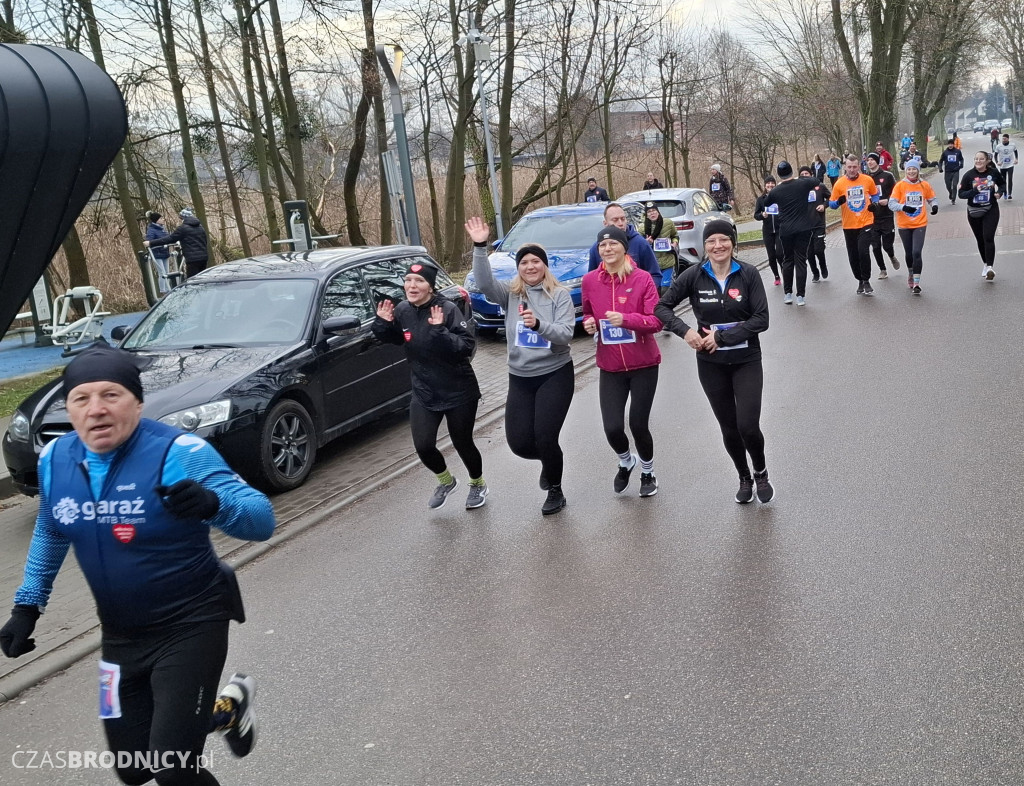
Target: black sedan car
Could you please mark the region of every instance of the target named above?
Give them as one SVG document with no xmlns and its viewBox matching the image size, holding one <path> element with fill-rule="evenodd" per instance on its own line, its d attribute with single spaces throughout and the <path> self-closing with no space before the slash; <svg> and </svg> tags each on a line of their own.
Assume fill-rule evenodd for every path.
<svg viewBox="0 0 1024 786">
<path fill-rule="evenodd" d="M 421 247 L 392 246 L 367 248 L 341 248 L 257 257 L 211 267 L 170 292 L 132 330 L 113 333 L 123 349 L 136 353 L 143 368 L 144 416 L 200 435 L 216 447 L 232 467 L 263 489 L 281 492 L 301 485 L 311 470 L 319 446 L 379 416 L 406 407 L 410 398 L 410 376 L 403 347 L 379 343 L 369 331 L 378 304 L 382 299 L 402 300 L 405 269 L 414 262 L 438 266 Z M 17 488 L 30 496 L 38 492 L 37 457 L 46 443 L 71 430 L 58 379 L 37 391 L 19 406 L 3 439 L 3 456 Z M 468 296 L 442 269 L 437 276 L 437 291 L 461 305 L 470 318 Z"/>
</svg>

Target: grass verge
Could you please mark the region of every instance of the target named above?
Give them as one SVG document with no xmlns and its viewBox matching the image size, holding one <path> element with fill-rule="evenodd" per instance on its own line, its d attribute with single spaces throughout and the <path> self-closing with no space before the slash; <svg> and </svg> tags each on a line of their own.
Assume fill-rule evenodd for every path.
<svg viewBox="0 0 1024 786">
<path fill-rule="evenodd" d="M 7 417 L 12 415 L 19 404 L 30 394 L 46 383 L 58 377 L 64 371 L 62 366 L 49 371 L 29 376 L 22 377 L 3 383 L 0 387 L 0 417 Z"/>
</svg>

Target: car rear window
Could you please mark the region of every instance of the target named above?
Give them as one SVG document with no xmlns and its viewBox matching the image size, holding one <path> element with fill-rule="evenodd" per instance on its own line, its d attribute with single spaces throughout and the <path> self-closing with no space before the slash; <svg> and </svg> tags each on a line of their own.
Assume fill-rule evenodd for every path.
<svg viewBox="0 0 1024 786">
<path fill-rule="evenodd" d="M 664 200 L 653 200 L 664 218 L 674 218 L 686 215 L 686 208 L 685 203 L 675 200 L 666 201 Z"/>
</svg>

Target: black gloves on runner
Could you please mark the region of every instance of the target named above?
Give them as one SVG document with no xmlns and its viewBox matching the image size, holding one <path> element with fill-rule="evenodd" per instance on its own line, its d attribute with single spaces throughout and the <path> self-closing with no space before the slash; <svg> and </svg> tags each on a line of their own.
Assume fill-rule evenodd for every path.
<svg viewBox="0 0 1024 786">
<path fill-rule="evenodd" d="M 169 487 L 163 486 L 158 486 L 154 489 L 160 496 L 165 507 L 173 516 L 180 518 L 191 518 L 208 519 L 216 515 L 219 510 L 219 499 L 214 492 L 204 488 L 201 484 L 191 479 L 184 479 Z"/>
<path fill-rule="evenodd" d="M 918 211 L 918 208 L 908 205 L 904 205 L 902 209 L 903 212 L 912 214 Z"/>
<path fill-rule="evenodd" d="M 938 205 L 934 203 L 931 207 L 931 215 L 935 216 L 938 212 Z"/>
<path fill-rule="evenodd" d="M 837 206 L 841 206 L 846 202 L 846 198 L 845 193 L 844 195 L 840 195 L 835 201 L 837 205 Z"/>
<path fill-rule="evenodd" d="M 36 622 L 40 615 L 39 609 L 35 606 L 18 604 L 14 606 L 9 620 L 0 630 L 0 649 L 6 657 L 16 658 L 35 649 L 35 642 L 33 638 L 29 638 L 34 630 Z"/>
</svg>

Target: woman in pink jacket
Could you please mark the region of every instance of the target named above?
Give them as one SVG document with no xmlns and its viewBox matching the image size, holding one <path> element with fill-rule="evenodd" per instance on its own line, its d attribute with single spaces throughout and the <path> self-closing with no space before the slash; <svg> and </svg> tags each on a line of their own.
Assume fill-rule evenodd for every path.
<svg viewBox="0 0 1024 786">
<path fill-rule="evenodd" d="M 641 469 L 640 497 L 654 496 L 659 488 L 653 470 L 654 448 L 649 419 L 657 384 L 661 355 L 654 336 L 662 329 L 662 323 L 652 314 L 659 298 L 657 289 L 650 275 L 637 267 L 627 254 L 628 240 L 625 231 L 611 225 L 602 228 L 598 235 L 598 252 L 602 261 L 599 267 L 585 275 L 582 282 L 583 327 L 597 340 L 596 362 L 600 370 L 599 394 L 603 425 L 607 440 L 620 459 L 613 485 L 615 493 L 623 492 L 638 461 Z M 629 425 L 636 444 L 637 455 L 632 454 L 625 430 L 625 411 L 627 398 L 630 402 Z"/>
</svg>

